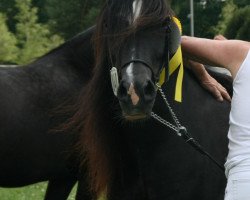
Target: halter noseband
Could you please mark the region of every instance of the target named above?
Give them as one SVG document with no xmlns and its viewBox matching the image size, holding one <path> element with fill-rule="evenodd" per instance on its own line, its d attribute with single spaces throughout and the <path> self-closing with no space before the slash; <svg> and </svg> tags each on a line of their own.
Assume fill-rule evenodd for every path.
<svg viewBox="0 0 250 200">
<path fill-rule="evenodd" d="M 151 64 L 149 64 L 145 61 L 141 59 L 133 59 L 129 61 L 124 64 L 123 64 L 122 68 L 123 68 L 128 65 L 132 63 L 141 63 L 147 67 L 152 71 L 153 71 L 151 66 L 149 65 Z"/>
<path fill-rule="evenodd" d="M 116 67 L 112 67 L 112 69 L 110 71 L 111 78 L 111 82 L 113 90 L 114 95 L 117 96 L 117 94 L 119 86 L 119 80 L 118 71 Z M 147 67 L 148 68 L 149 68 L 153 75 L 153 71 L 151 66 L 145 61 L 141 59 L 133 59 L 129 61 L 122 65 L 121 69 L 122 69 L 126 66 L 132 63 L 141 63 Z"/>
</svg>

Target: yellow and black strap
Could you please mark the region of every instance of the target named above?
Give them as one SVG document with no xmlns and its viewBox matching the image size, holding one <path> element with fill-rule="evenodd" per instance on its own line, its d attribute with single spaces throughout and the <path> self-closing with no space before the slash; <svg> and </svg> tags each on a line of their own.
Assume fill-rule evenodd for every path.
<svg viewBox="0 0 250 200">
<path fill-rule="evenodd" d="M 182 102 L 182 86 L 184 74 L 184 70 L 182 54 L 181 45 L 180 43 L 179 46 L 177 50 L 170 60 L 169 63 L 169 76 L 171 76 L 179 67 L 179 71 L 177 76 L 175 92 L 175 101 L 180 102 Z M 164 84 L 168 75 L 167 73 L 166 75 L 166 70 L 164 67 L 160 75 L 160 78 L 158 83 L 161 87 Z M 172 18 L 172 19 L 175 23 L 179 29 L 180 35 L 182 34 L 182 27 L 180 21 L 175 17 Z"/>
</svg>

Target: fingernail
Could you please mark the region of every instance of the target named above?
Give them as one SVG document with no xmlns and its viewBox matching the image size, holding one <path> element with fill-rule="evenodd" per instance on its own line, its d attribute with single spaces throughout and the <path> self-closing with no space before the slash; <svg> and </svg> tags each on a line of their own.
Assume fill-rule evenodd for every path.
<svg viewBox="0 0 250 200">
<path fill-rule="evenodd" d="M 217 99 L 222 102 L 224 100 L 222 99 L 224 98 L 220 97 Z"/>
</svg>

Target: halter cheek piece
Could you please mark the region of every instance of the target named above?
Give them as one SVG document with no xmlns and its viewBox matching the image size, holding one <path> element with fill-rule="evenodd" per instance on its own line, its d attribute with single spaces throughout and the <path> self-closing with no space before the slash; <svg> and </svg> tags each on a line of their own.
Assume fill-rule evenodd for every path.
<svg viewBox="0 0 250 200">
<path fill-rule="evenodd" d="M 119 81 L 118 72 L 116 67 L 112 67 L 110 71 L 111 81 L 111 83 L 114 95 L 117 96 L 117 94 L 119 86 Z"/>
</svg>

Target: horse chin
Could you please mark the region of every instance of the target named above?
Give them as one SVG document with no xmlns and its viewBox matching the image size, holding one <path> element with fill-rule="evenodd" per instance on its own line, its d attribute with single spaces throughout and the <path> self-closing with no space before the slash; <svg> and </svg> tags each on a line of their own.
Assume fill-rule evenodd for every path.
<svg viewBox="0 0 250 200">
<path fill-rule="evenodd" d="M 150 117 L 149 115 L 145 114 L 134 114 L 132 115 L 124 114 L 124 118 L 128 121 L 137 121 L 146 119 Z"/>
<path fill-rule="evenodd" d="M 151 117 L 152 107 L 151 105 L 146 107 L 147 106 L 142 107 L 138 106 L 138 107 L 133 106 L 120 103 L 123 117 L 126 121 L 135 121 L 146 120 L 150 118 Z"/>
</svg>

